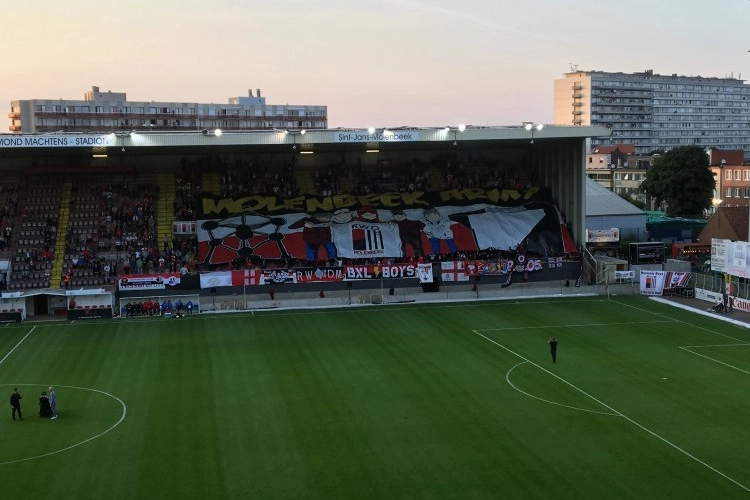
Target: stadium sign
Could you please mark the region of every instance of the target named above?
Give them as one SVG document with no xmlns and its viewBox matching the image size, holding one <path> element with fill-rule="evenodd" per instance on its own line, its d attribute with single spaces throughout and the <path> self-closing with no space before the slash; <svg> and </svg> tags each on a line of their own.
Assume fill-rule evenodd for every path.
<svg viewBox="0 0 750 500">
<path fill-rule="evenodd" d="M 420 135 L 418 131 L 414 130 L 397 130 L 395 131 L 385 130 L 371 133 L 364 131 L 353 131 L 339 132 L 334 135 L 334 142 L 339 143 L 368 143 L 391 142 L 415 142 L 420 140 Z"/>
<path fill-rule="evenodd" d="M 82 135 L 18 135 L 0 136 L 0 148 L 25 148 L 70 147 L 107 147 L 114 146 L 116 142 L 116 137 L 114 134 L 98 135 Z"/>
<path fill-rule="evenodd" d="M 612 228 L 608 229 L 586 229 L 586 238 L 588 243 L 613 242 L 619 242 L 620 238 L 620 233 L 619 228 Z"/>
</svg>

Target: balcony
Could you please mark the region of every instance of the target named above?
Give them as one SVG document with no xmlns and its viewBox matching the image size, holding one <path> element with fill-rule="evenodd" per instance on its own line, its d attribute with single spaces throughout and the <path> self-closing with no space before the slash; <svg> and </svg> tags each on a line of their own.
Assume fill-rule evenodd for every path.
<svg viewBox="0 0 750 500">
<path fill-rule="evenodd" d="M 12 132 L 17 132 L 21 131 L 21 125 L 10 125 L 9 127 L 9 131 Z"/>
<path fill-rule="evenodd" d="M 12 112 L 8 113 L 8 118 L 11 119 L 20 119 L 21 117 L 21 116 L 20 112 Z"/>
</svg>

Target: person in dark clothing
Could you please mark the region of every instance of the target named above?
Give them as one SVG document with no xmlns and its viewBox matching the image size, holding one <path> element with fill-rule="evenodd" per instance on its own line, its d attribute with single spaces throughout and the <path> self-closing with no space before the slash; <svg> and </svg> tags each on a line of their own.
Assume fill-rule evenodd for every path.
<svg viewBox="0 0 750 500">
<path fill-rule="evenodd" d="M 552 363 L 556 363 L 557 346 L 558 342 L 556 338 L 551 336 L 548 342 L 548 343 L 550 347 L 550 352 L 552 359 Z"/>
<path fill-rule="evenodd" d="M 50 404 L 49 399 L 46 392 L 42 390 L 39 400 L 39 416 L 43 418 L 49 418 L 52 414 L 52 412 Z"/>
<path fill-rule="evenodd" d="M 22 394 L 21 396 L 16 387 L 10 397 L 10 403 L 12 410 L 12 416 L 13 420 L 16 420 L 16 412 L 20 420 L 23 420 L 20 401 L 22 398 Z"/>
</svg>

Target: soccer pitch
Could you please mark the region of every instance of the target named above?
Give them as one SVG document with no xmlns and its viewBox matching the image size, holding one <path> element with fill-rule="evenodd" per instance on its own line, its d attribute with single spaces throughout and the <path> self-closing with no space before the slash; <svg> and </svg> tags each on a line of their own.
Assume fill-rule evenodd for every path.
<svg viewBox="0 0 750 500">
<path fill-rule="evenodd" d="M 181 319 L 136 319 L 99 322 L 25 324 L 0 328 L 0 383 L 7 399 L 15 386 L 23 395 L 24 422 L 11 420 L 10 407 L 0 421 L 0 464 L 4 499 L 498 499 L 719 499 L 750 498 L 750 477 L 747 421 L 750 409 L 750 331 L 639 297 L 590 297 L 362 307 L 193 316 Z M 57 388 L 59 420 L 39 419 L 36 399 L 51 384 Z M 553 334 L 559 342 L 557 363 L 552 364 L 547 341 Z"/>
</svg>

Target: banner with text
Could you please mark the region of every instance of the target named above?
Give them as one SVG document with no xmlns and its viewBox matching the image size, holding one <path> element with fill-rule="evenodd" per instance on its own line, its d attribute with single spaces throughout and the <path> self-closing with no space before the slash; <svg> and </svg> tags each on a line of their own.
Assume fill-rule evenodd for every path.
<svg viewBox="0 0 750 500">
<path fill-rule="evenodd" d="M 640 270 L 640 295 L 648 295 L 655 296 L 662 295 L 664 287 L 666 272 L 664 271 L 652 271 Z"/>
<path fill-rule="evenodd" d="M 120 275 L 118 279 L 118 287 L 120 291 L 133 290 L 161 290 L 179 285 L 181 275 L 178 273 L 165 273 L 161 274 Z"/>
<path fill-rule="evenodd" d="M 302 196 L 288 199 L 260 196 L 225 198 L 204 194 L 196 229 L 199 259 L 205 264 L 222 264 L 237 260 L 293 258 L 311 262 L 348 258 L 403 258 L 418 255 L 445 255 L 460 251 L 471 252 L 490 249 L 514 249 L 524 243 L 528 252 L 543 255 L 561 256 L 568 250 L 564 242 L 570 239 L 558 209 L 541 195 L 537 187 L 524 190 L 487 190 L 473 189 L 404 193 L 389 192 L 358 196 L 345 194 L 328 197 Z"/>
</svg>

